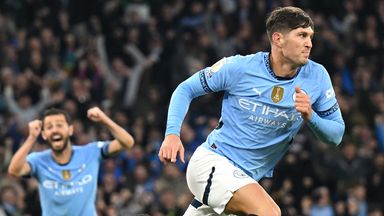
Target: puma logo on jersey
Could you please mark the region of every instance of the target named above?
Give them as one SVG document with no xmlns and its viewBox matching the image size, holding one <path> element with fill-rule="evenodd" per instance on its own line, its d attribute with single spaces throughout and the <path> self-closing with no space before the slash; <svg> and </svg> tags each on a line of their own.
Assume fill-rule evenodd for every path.
<svg viewBox="0 0 384 216">
<path fill-rule="evenodd" d="M 252 89 L 256 94 L 257 96 L 261 96 L 261 91 L 260 91 L 256 88 L 252 88 Z"/>
</svg>

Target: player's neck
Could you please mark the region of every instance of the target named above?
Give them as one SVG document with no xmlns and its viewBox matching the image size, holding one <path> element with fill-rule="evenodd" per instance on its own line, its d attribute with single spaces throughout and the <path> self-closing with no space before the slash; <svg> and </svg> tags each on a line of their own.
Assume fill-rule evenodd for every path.
<svg viewBox="0 0 384 216">
<path fill-rule="evenodd" d="M 276 76 L 286 78 L 290 78 L 295 76 L 299 67 L 299 66 L 293 64 L 288 62 L 284 57 L 277 52 L 271 52 L 269 56 L 270 64 L 272 70 Z"/>
<path fill-rule="evenodd" d="M 61 165 L 67 164 L 70 160 L 72 156 L 72 146 L 70 142 L 69 142 L 67 146 L 63 151 L 59 153 L 52 151 L 52 156 L 57 163 Z"/>
</svg>

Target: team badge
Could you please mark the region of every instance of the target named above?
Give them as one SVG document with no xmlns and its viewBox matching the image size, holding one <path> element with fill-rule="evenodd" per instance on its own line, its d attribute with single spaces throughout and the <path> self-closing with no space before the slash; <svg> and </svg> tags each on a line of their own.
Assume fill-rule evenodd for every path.
<svg viewBox="0 0 384 216">
<path fill-rule="evenodd" d="M 71 178 L 71 174 L 70 170 L 62 170 L 62 176 L 64 180 L 69 180 Z"/>
<path fill-rule="evenodd" d="M 277 103 L 281 101 L 283 97 L 284 93 L 284 88 L 283 88 L 279 86 L 274 86 L 273 90 L 272 91 L 271 98 L 273 102 Z"/>
<path fill-rule="evenodd" d="M 235 170 L 233 173 L 234 177 L 239 178 L 247 178 L 248 176 L 241 170 Z"/>
<path fill-rule="evenodd" d="M 296 91 L 293 95 L 293 101 L 297 100 L 296 99 Z M 302 90 L 301 88 L 301 93 L 308 95 L 307 94 L 303 89 Z"/>
</svg>

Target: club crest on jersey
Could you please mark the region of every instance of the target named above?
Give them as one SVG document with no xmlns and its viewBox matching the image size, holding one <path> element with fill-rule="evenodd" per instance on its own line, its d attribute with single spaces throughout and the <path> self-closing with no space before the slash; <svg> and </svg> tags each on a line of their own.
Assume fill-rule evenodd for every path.
<svg viewBox="0 0 384 216">
<path fill-rule="evenodd" d="M 293 95 L 293 101 L 297 100 L 296 99 L 296 91 Z M 301 93 L 305 94 L 306 95 L 307 95 L 306 91 L 305 91 L 302 89 L 301 88 Z"/>
<path fill-rule="evenodd" d="M 248 176 L 241 170 L 235 170 L 233 173 L 234 177 L 239 178 L 247 178 Z"/>
<path fill-rule="evenodd" d="M 225 62 L 225 58 L 223 58 L 217 62 L 213 65 L 211 67 L 208 71 L 207 69 L 207 74 L 208 78 L 211 78 L 213 74 L 219 71 L 224 64 Z"/>
<path fill-rule="evenodd" d="M 277 103 L 281 101 L 283 97 L 284 93 L 284 88 L 283 88 L 279 86 L 274 86 L 271 94 L 271 98 L 273 102 Z"/>
<path fill-rule="evenodd" d="M 62 170 L 62 173 L 61 171 L 63 179 L 65 180 L 69 180 L 71 178 L 71 174 L 70 170 Z"/>
</svg>

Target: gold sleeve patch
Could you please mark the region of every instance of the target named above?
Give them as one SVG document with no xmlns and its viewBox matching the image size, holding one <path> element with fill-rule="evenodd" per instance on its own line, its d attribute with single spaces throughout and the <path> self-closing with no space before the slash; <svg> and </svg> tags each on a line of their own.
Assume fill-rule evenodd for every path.
<svg viewBox="0 0 384 216">
<path fill-rule="evenodd" d="M 224 64 L 225 62 L 225 58 L 222 58 L 222 59 L 215 63 L 211 68 L 212 71 L 215 72 L 219 71 Z"/>
<path fill-rule="evenodd" d="M 223 58 L 217 62 L 213 65 L 211 67 L 208 71 L 207 69 L 207 74 L 208 78 L 211 78 L 213 74 L 214 73 L 218 72 L 222 67 L 225 63 L 226 62 L 225 58 Z"/>
</svg>

